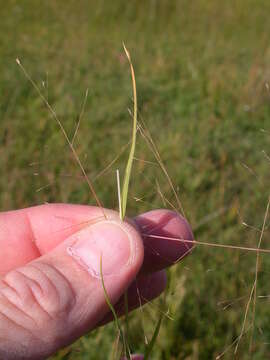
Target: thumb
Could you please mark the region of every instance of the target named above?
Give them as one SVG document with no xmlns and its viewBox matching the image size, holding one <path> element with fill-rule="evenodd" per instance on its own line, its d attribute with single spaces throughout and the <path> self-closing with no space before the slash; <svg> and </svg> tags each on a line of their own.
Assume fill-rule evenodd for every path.
<svg viewBox="0 0 270 360">
<path fill-rule="evenodd" d="M 112 304 L 116 303 L 135 277 L 141 266 L 143 259 L 143 245 L 139 233 L 128 223 L 113 218 L 92 224 L 69 237 L 52 251 L 20 268 L 7 273 L 0 281 L 0 358 L 11 359 L 38 359 L 47 357 L 60 348 L 67 345 L 94 327 L 106 314 L 109 310 L 105 298 L 101 282 L 100 261 L 102 255 L 102 273 L 106 289 Z"/>
</svg>

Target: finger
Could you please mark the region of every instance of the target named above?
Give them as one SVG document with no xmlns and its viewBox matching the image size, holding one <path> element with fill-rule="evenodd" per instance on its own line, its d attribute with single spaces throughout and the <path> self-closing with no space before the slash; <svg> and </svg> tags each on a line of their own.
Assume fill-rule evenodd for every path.
<svg viewBox="0 0 270 360">
<path fill-rule="evenodd" d="M 135 221 L 138 226 L 143 238 L 145 250 L 144 262 L 141 271 L 143 273 L 158 271 L 158 270 L 163 269 L 179 261 L 184 257 L 191 252 L 193 245 L 192 240 L 194 240 L 191 228 L 187 220 L 176 212 L 172 211 L 159 209 L 160 210 L 154 210 L 135 217 Z"/>
<path fill-rule="evenodd" d="M 100 260 L 102 255 L 102 271 L 107 292 L 111 303 L 115 304 L 137 275 L 143 261 L 143 244 L 139 233 L 128 223 L 122 222 L 118 219 L 112 218 L 89 225 L 70 236 L 51 251 L 22 267 L 7 273 L 0 282 L 0 358 L 8 359 L 13 357 L 9 354 L 23 354 L 23 359 L 43 358 L 53 353 L 58 349 L 69 344 L 88 331 L 94 328 L 104 317 L 109 310 L 101 283 Z"/>
<path fill-rule="evenodd" d="M 135 281 L 133 281 L 127 291 L 128 307 L 129 312 L 138 308 L 161 295 L 161 293 L 165 290 L 167 281 L 166 280 L 166 274 L 165 270 L 163 270 L 158 272 L 145 275 L 138 276 Z M 125 299 L 123 294 L 114 308 L 118 316 L 121 316 L 125 314 Z M 108 324 L 107 323 L 114 320 L 112 313 L 106 314 L 104 318 L 97 326 Z"/>
<path fill-rule="evenodd" d="M 68 237 L 80 229 L 89 225 L 94 220 L 104 218 L 102 211 L 97 207 L 76 205 L 58 204 L 48 204 L 37 206 L 14 211 L 4 212 L 0 213 L 0 244 L 1 248 L 0 257 L 0 275 L 17 267 L 22 266 L 29 262 L 53 249 Z"/>
<path fill-rule="evenodd" d="M 23 266 L 30 261 L 50 251 L 78 230 L 87 226 L 92 222 L 98 221 L 104 217 L 102 210 L 97 207 L 79 205 L 59 204 L 48 204 L 15 211 L 6 212 L 0 214 L 0 244 L 1 248 L 0 257 L 0 274 L 3 274 L 19 266 Z M 189 252 L 192 244 L 182 242 L 178 240 L 172 240 L 149 237 L 153 235 L 171 237 L 181 239 L 194 239 L 189 225 L 186 220 L 175 212 L 164 210 L 156 210 L 141 215 L 135 218 L 135 221 L 143 235 L 145 246 L 145 259 L 142 271 L 149 272 L 161 269 L 172 264 L 177 260 L 181 259 L 185 254 Z M 118 217 L 118 213 L 104 208 L 105 213 L 109 216 L 113 216 Z"/>
</svg>

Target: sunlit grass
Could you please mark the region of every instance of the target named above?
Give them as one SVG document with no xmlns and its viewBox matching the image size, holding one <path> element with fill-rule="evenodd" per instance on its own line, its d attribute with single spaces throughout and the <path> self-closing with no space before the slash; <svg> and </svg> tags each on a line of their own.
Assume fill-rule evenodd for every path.
<svg viewBox="0 0 270 360">
<path fill-rule="evenodd" d="M 124 44 L 123 45 L 124 49 L 128 60 L 130 65 L 131 75 L 132 79 L 133 95 L 133 101 L 134 105 L 133 110 L 133 124 L 132 137 L 131 146 L 127 163 L 125 171 L 125 176 L 124 176 L 122 193 L 121 200 L 121 210 L 120 217 L 122 220 L 125 218 L 126 212 L 128 193 L 129 185 L 131 174 L 133 161 L 134 159 L 136 143 L 137 125 L 137 95 L 135 75 L 133 67 L 131 60 L 130 55 Z"/>
<path fill-rule="evenodd" d="M 118 168 L 122 179 L 126 166 L 126 144 L 131 140 L 126 110 L 135 104 L 131 99 L 129 75 L 121 47 L 123 39 L 133 54 L 139 93 L 138 109 L 158 146 L 160 155 L 187 216 L 195 230 L 195 237 L 197 241 L 256 248 L 264 215 L 269 184 L 269 95 L 263 84 L 268 80 L 269 47 L 267 43 L 269 3 L 263 0 L 254 6 L 253 0 L 223 3 L 199 0 L 194 2 L 146 2 L 138 4 L 119 1 L 112 4 L 106 3 L 83 2 L 79 6 L 71 1 L 67 5 L 43 3 L 37 8 L 35 3 L 23 4 L 5 3 L 2 8 L 1 34 L 0 131 L 0 163 L 1 167 L 0 196 L 2 209 L 11 209 L 49 201 L 82 203 L 89 204 L 93 199 L 77 165 L 72 161 L 63 136 L 48 114 L 48 109 L 21 75 L 14 61 L 19 57 L 63 123 L 70 139 L 74 135 L 87 88 L 89 92 L 74 144 L 76 150 L 102 204 L 116 209 L 118 204 L 114 172 Z M 231 359 L 235 346 L 229 347 L 241 333 L 245 305 L 254 282 L 256 253 L 238 251 L 198 246 L 192 256 L 173 269 L 173 283 L 167 300 L 174 320 L 163 319 L 157 346 L 153 347 L 153 357 L 158 359 L 191 358 L 210 359 L 227 350 L 223 358 Z M 137 136 L 136 155 L 139 160 L 134 161 L 126 212 L 128 216 L 157 207 L 180 208 L 165 173 L 150 164 L 156 160 L 139 129 Z M 260 254 L 262 264 L 258 273 L 256 315 L 253 349 L 256 359 L 265 359 L 269 351 L 269 308 L 266 297 L 269 293 L 269 256 Z M 113 324 L 80 340 L 73 348 L 72 359 L 88 358 L 101 359 L 99 348 L 110 353 L 115 336 L 115 328 Z M 144 333 L 151 339 L 159 314 L 155 307 L 147 306 L 143 308 L 144 326 L 138 316 L 131 315 L 129 322 L 132 332 L 129 337 L 132 348 L 144 352 Z M 248 359 L 250 329 L 253 319 L 249 313 L 245 331 L 238 348 L 239 359 Z M 224 309 L 219 305 L 223 300 L 233 304 Z M 42 81 L 47 82 L 47 73 L 49 88 L 42 88 Z M 269 234 L 269 227 L 266 223 L 265 240 Z"/>
</svg>

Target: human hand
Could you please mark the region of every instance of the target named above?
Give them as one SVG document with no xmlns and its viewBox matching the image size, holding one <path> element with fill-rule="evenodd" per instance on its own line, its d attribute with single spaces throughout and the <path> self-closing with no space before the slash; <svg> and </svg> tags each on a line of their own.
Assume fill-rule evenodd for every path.
<svg viewBox="0 0 270 360">
<path fill-rule="evenodd" d="M 100 260 L 102 255 L 102 274 L 110 300 L 119 315 L 123 314 L 123 294 L 128 288 L 128 302 L 130 311 L 139 306 L 140 300 L 144 303 L 158 296 L 166 287 L 166 275 L 163 269 L 171 265 L 190 252 L 193 243 L 149 237 L 148 234 L 173 238 L 193 240 L 192 232 L 187 222 L 174 212 L 166 210 L 157 210 L 146 213 L 129 221 L 121 222 L 117 212 L 105 209 L 106 221 L 100 208 L 95 207 L 61 204 L 49 204 L 20 210 L 0 213 L 0 359 L 42 359 L 74 341 L 85 333 L 113 319 L 105 299 L 100 277 Z"/>
</svg>

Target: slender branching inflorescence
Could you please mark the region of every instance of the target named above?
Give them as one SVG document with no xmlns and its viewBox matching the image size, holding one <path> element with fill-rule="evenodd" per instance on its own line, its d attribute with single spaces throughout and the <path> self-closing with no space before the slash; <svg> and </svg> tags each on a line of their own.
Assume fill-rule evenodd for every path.
<svg viewBox="0 0 270 360">
<path fill-rule="evenodd" d="M 117 169 L 117 187 L 119 207 L 119 217 L 123 222 L 126 216 L 127 204 L 132 168 L 134 160 L 140 160 L 135 157 L 136 140 L 138 131 L 154 155 L 156 163 L 151 163 L 160 167 L 167 180 L 175 199 L 175 204 L 169 201 L 162 192 L 158 182 L 156 179 L 156 187 L 164 205 L 169 204 L 170 207 L 177 211 L 181 211 L 185 215 L 184 209 L 177 193 L 176 189 L 163 161 L 149 130 L 143 120 L 138 121 L 137 96 L 135 73 L 129 52 L 123 43 L 124 50 L 129 63 L 132 83 L 133 97 L 133 110 L 132 115 L 133 121 L 131 138 L 127 144 L 123 146 L 118 155 L 95 177 L 97 178 L 103 175 L 118 159 L 124 152 L 129 145 L 130 147 L 121 189 L 120 175 Z M 235 349 L 236 354 L 241 339 L 251 328 L 252 332 L 251 336 L 250 349 L 252 346 L 252 341 L 256 309 L 257 287 L 260 253 L 270 253 L 270 249 L 265 249 L 261 247 L 262 240 L 266 225 L 267 218 L 269 213 L 270 199 L 268 199 L 263 225 L 260 230 L 260 236 L 257 247 L 247 247 L 243 246 L 229 245 L 207 242 L 147 234 L 148 237 L 160 239 L 176 241 L 217 248 L 256 252 L 256 265 L 254 282 L 249 295 L 245 311 L 244 318 L 240 334 L 229 347 L 215 358 L 220 359 L 232 346 L 236 344 Z M 90 180 L 74 147 L 74 143 L 76 138 L 84 111 L 88 95 L 88 89 L 87 89 L 72 139 L 69 138 L 64 127 L 46 97 L 42 93 L 37 85 L 33 80 L 21 63 L 19 59 L 15 60 L 40 97 L 57 123 L 80 169 L 82 174 L 88 185 L 89 189 L 101 211 L 101 216 L 96 218 L 93 222 L 103 220 L 107 218 L 105 211 L 96 193 L 91 180 Z M 124 296 L 125 306 L 125 333 L 122 329 L 115 309 L 112 304 L 106 289 L 102 271 L 102 256 L 100 262 L 101 283 L 103 290 L 106 302 L 113 315 L 118 332 L 118 339 L 121 339 L 125 356 L 131 360 L 131 354 L 128 341 L 129 337 L 128 302 L 127 291 Z M 150 341 L 146 341 L 145 348 L 145 359 L 149 359 L 150 354 L 156 342 L 163 318 L 167 316 L 165 311 L 160 311 L 160 315 L 154 330 Z M 249 309 L 253 299 L 252 321 L 252 325 L 247 328 L 246 323 Z M 139 289 L 137 289 L 140 302 L 140 308 L 142 307 Z M 37 190 L 38 192 L 52 184 L 49 184 Z M 265 157 L 269 160 L 268 154 L 264 152 Z M 82 224 L 92 223 L 86 221 Z M 165 304 L 166 293 L 163 300 Z M 250 171 L 252 170 L 243 164 Z M 248 226 L 244 222 L 243 225 Z"/>
</svg>

